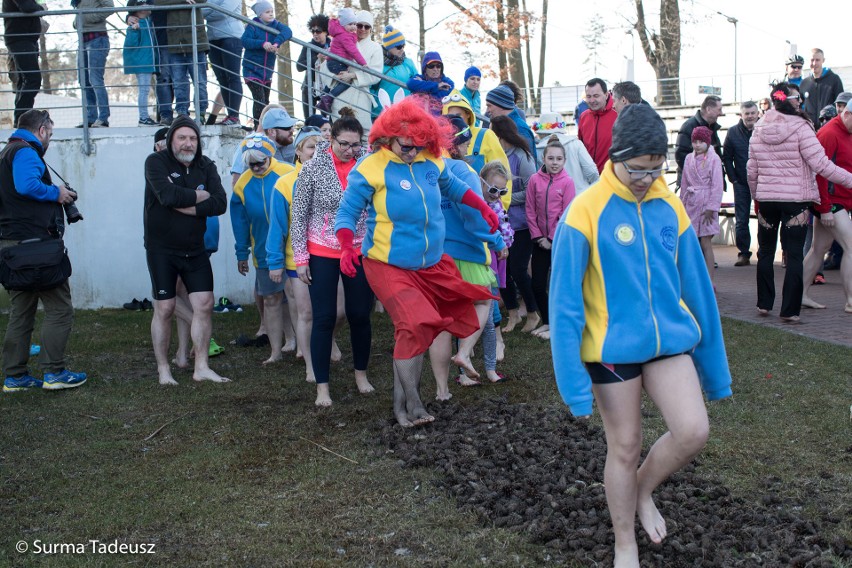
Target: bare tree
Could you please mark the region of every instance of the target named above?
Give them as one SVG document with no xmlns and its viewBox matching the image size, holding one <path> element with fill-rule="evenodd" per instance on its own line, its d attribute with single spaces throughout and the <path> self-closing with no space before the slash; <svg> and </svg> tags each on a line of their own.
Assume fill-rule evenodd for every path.
<svg viewBox="0 0 852 568">
<path fill-rule="evenodd" d="M 522 21 L 523 27 L 523 41 L 525 56 L 526 77 L 528 86 L 527 106 L 534 109 L 538 109 L 538 94 L 533 88 L 534 83 L 532 62 L 531 57 L 531 50 L 529 24 L 529 18 L 525 17 Z M 522 7 L 523 13 L 528 14 L 526 4 L 526 0 L 522 0 Z"/>
<path fill-rule="evenodd" d="M 289 40 L 279 47 L 278 58 L 278 73 L 277 88 L 279 96 L 279 101 L 287 110 L 289 114 L 294 115 L 294 90 L 293 88 L 291 46 Z M 289 26 L 289 9 L 287 0 L 274 0 L 276 19 L 285 25 Z"/>
<path fill-rule="evenodd" d="M 583 41 L 587 56 L 583 63 L 585 64 L 592 63 L 592 74 L 597 77 L 598 73 L 597 67 L 601 49 L 605 43 L 604 34 L 606 30 L 601 13 L 596 13 L 589 22 L 587 30 L 581 37 Z"/>
<path fill-rule="evenodd" d="M 539 70 L 536 99 L 538 106 L 535 108 L 541 113 L 541 92 L 544 86 L 545 68 L 546 45 L 548 10 L 548 0 L 542 0 L 542 9 L 540 21 L 541 23 L 540 38 L 540 53 Z"/>
<path fill-rule="evenodd" d="M 644 54 L 654 70 L 657 78 L 657 104 L 661 106 L 678 105 L 682 102 L 679 83 L 681 46 L 681 28 L 679 4 L 679 0 L 661 0 L 659 34 L 648 28 L 645 19 L 643 0 L 635 0 L 637 15 L 637 20 L 634 27 L 638 33 Z"/>
</svg>

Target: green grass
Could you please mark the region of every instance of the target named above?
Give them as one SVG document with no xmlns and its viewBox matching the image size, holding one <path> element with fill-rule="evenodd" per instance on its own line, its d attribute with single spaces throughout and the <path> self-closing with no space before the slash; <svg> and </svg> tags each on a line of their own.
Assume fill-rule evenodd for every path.
<svg viewBox="0 0 852 568">
<path fill-rule="evenodd" d="M 548 550 L 528 543 L 522 535 L 483 525 L 432 484 L 438 474 L 430 469 L 404 470 L 379 442 L 379 430 L 390 418 L 392 329 L 385 316 L 376 315 L 370 377 L 378 392 L 370 397 L 358 394 L 349 368 L 347 335 L 340 335 L 345 358 L 332 368 L 332 410 L 314 409 L 315 388 L 304 382 L 304 364 L 288 355 L 285 363 L 267 369 L 260 365 L 268 350 L 227 345 L 239 333 L 253 334 L 257 313 L 215 315 L 215 336 L 227 353 L 212 360 L 215 370 L 235 380 L 230 385 L 194 384 L 188 372 L 177 371 L 178 388 L 158 386 L 149 330 L 150 314 L 107 310 L 78 312 L 69 350 L 72 369 L 88 371 L 91 378 L 84 387 L 64 392 L 34 392 L 0 396 L 0 517 L 4 520 L 0 546 L 0 565 L 112 566 L 117 564 L 190 566 L 434 566 L 539 565 L 547 563 Z M 852 441 L 849 408 L 852 398 L 852 350 L 740 322 L 724 321 L 736 396 L 731 400 L 710 404 L 712 437 L 700 459 L 699 473 L 718 476 L 734 493 L 758 504 L 770 479 L 815 516 L 830 514 L 847 519 L 852 490 Z M 469 406 L 499 394 L 511 401 L 559 406 L 547 344 L 515 332 L 508 336 L 508 359 L 501 367 L 513 380 L 506 384 L 476 389 L 453 388 L 454 400 Z M 14 543 L 39 539 L 45 543 L 84 543 L 93 540 L 157 544 L 154 556 L 49 555 L 17 554 Z M 435 386 L 426 367 L 422 392 L 425 400 L 432 400 Z M 656 413 L 651 413 L 646 440 L 663 428 Z M 835 530 L 852 539 L 848 519 Z M 174 419 L 150 440 L 145 438 Z"/>
</svg>

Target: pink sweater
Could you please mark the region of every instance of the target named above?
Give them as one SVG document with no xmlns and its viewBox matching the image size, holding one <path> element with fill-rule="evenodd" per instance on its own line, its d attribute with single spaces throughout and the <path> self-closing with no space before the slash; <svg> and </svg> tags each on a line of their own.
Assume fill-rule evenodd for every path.
<svg viewBox="0 0 852 568">
<path fill-rule="evenodd" d="M 838 167 L 829 160 L 810 123 L 801 117 L 783 114 L 771 109 L 755 126 L 749 145 L 748 181 L 752 196 L 756 201 L 797 202 L 821 202 L 814 175 L 818 174 L 835 183 L 848 187 L 852 180 L 852 174 Z"/>
<path fill-rule="evenodd" d="M 531 239 L 545 237 L 552 241 L 557 224 L 561 216 L 575 196 L 575 188 L 574 183 L 564 169 L 553 177 L 542 168 L 529 178 L 526 193 L 526 218 L 529 226 Z"/>
<path fill-rule="evenodd" d="M 356 32 L 347 32 L 337 19 L 330 19 L 328 27 L 329 33 L 333 39 L 329 51 L 334 54 L 356 62 L 363 66 L 369 65 L 361 53 L 357 46 L 358 41 Z"/>
</svg>

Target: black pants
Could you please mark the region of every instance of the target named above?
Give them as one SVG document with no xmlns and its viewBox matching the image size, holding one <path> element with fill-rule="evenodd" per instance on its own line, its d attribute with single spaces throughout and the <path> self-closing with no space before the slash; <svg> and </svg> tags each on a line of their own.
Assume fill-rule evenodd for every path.
<svg viewBox="0 0 852 568">
<path fill-rule="evenodd" d="M 757 289 L 758 297 L 757 308 L 771 310 L 774 304 L 775 296 L 774 270 L 773 266 L 780 229 L 781 249 L 786 252 L 786 269 L 782 293 L 782 301 L 780 313 L 782 317 L 799 316 L 803 291 L 803 248 L 807 230 L 807 218 L 802 221 L 797 217 L 806 212 L 809 203 L 795 202 L 761 202 L 759 208 L 758 230 L 757 235 L 759 247 L 757 255 Z"/>
<path fill-rule="evenodd" d="M 253 98 L 253 105 L 252 112 L 255 123 L 259 122 L 260 116 L 263 109 L 269 102 L 269 98 L 271 86 L 254 81 L 246 81 Z"/>
<path fill-rule="evenodd" d="M 529 313 L 537 311 L 537 303 L 533 291 L 528 269 L 532 251 L 532 244 L 529 229 L 515 230 L 513 243 L 509 250 L 507 279 L 506 280 L 506 287 L 500 290 L 505 305 L 508 310 L 519 309 L 519 304 L 516 296 L 519 292 L 525 303 Z"/>
<path fill-rule="evenodd" d="M 40 90 L 42 79 L 38 60 L 39 54 L 38 40 L 26 40 L 6 43 L 10 58 L 14 61 L 17 82 L 12 85 L 15 93 L 14 125 L 17 126 L 18 118 L 25 112 L 33 108 L 36 95 Z"/>
<path fill-rule="evenodd" d="M 312 279 L 309 288 L 313 314 L 313 324 L 310 343 L 313 369 L 317 384 L 329 382 L 330 357 L 334 328 L 337 318 L 337 293 L 338 281 L 341 275 L 339 259 L 311 256 L 309 264 Z M 349 324 L 354 366 L 354 370 L 365 371 L 369 360 L 371 344 L 371 324 L 370 317 L 373 305 L 373 294 L 365 275 L 362 266 L 358 266 L 355 278 L 342 275 L 344 291 L 346 316 Z"/>
<path fill-rule="evenodd" d="M 735 223 L 735 243 L 741 257 L 747 258 L 751 257 L 750 247 L 751 241 L 749 226 L 751 206 L 751 195 L 749 187 L 744 184 L 734 183 Z"/>
<path fill-rule="evenodd" d="M 549 325 L 548 284 L 551 265 L 551 250 L 546 250 L 533 243 L 532 258 L 532 287 L 541 319 L 543 325 Z"/>
</svg>

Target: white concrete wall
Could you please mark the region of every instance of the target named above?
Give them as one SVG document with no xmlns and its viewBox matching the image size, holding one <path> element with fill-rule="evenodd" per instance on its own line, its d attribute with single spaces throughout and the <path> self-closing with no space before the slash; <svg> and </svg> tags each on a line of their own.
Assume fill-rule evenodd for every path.
<svg viewBox="0 0 852 568">
<path fill-rule="evenodd" d="M 71 282 L 74 307 L 86 309 L 108 307 L 115 308 L 132 299 L 151 298 L 151 288 L 143 242 L 144 161 L 152 150 L 155 127 L 90 129 L 95 152 L 88 156 L 81 151 L 82 131 L 78 129 L 56 129 L 45 159 L 79 193 L 78 206 L 85 219 L 68 227 L 65 239 L 73 267 Z M 219 252 L 212 256 L 216 297 L 226 296 L 236 303 L 253 303 L 254 272 L 244 277 L 237 272 L 234 242 L 229 213 L 225 212 L 220 218 Z M 229 200 L 231 195 L 230 166 L 234 151 L 242 137 L 240 130 L 221 127 L 204 127 L 202 137 L 204 154 L 216 162 Z M 0 149 L 5 143 L 12 131 L 0 129 Z"/>
</svg>

